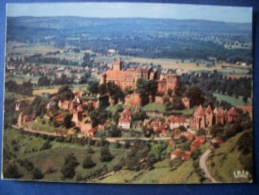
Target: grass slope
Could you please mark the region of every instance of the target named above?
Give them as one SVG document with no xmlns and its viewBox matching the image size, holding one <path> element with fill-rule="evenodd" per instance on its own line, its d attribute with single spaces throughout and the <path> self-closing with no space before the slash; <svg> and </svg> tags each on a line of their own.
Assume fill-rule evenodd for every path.
<svg viewBox="0 0 259 195">
<path fill-rule="evenodd" d="M 191 159 L 182 163 L 182 164 L 175 169 L 176 170 L 171 171 L 169 165 L 169 160 L 167 159 L 162 161 L 155 164 L 155 168 L 151 170 L 137 171 L 139 172 L 135 171 L 123 170 L 118 172 L 113 175 L 96 182 L 107 183 L 125 183 L 146 184 L 150 184 L 154 183 L 161 184 L 185 183 L 200 183 L 199 177 L 198 176 L 194 171 L 193 167 L 192 166 L 193 161 Z"/>
<path fill-rule="evenodd" d="M 237 142 L 240 137 L 244 132 L 241 132 L 236 135 L 228 140 L 223 144 L 222 144 L 220 148 L 216 149 L 214 153 L 208 161 L 208 167 L 212 175 L 217 181 L 225 183 L 240 182 L 249 182 L 245 179 L 241 181 L 239 180 L 241 179 L 234 179 L 233 174 L 234 171 L 243 170 L 243 168 L 238 159 L 241 154 L 237 149 Z M 251 159 L 246 159 L 249 160 L 253 160 Z"/>
<path fill-rule="evenodd" d="M 114 157 L 112 161 L 108 162 L 100 162 L 100 151 L 101 147 L 91 146 L 95 153 L 91 155 L 94 162 L 96 162 L 96 166 L 90 169 L 85 169 L 82 167 L 84 159 L 87 155 L 87 145 L 82 146 L 77 144 L 67 143 L 63 143 L 52 141 L 49 143 L 53 146 L 47 150 L 40 150 L 41 146 L 47 141 L 41 138 L 33 136 L 25 135 L 18 131 L 13 129 L 9 129 L 4 131 L 4 149 L 9 151 L 15 155 L 10 156 L 12 160 L 22 160 L 26 159 L 32 162 L 35 165 L 33 166 L 39 168 L 43 173 L 47 167 L 51 167 L 54 171 L 51 173 L 46 173 L 42 181 L 56 181 L 77 182 L 77 175 L 79 174 L 83 177 L 101 168 L 106 165 L 108 169 L 108 172 L 113 171 L 113 166 L 119 163 L 122 157 L 126 156 L 129 149 L 125 149 L 123 148 L 117 149 L 114 145 L 110 145 L 110 152 Z M 74 153 L 77 159 L 80 164 L 76 168 L 76 174 L 74 178 L 66 180 L 62 180 L 62 175 L 60 171 L 63 165 L 65 156 L 70 153 Z M 22 180 L 32 180 L 32 175 L 25 170 L 22 166 L 20 169 L 23 174 Z M 13 140 L 16 140 L 19 150 L 17 151 L 14 149 Z M 8 165 L 9 161 L 4 158 L 3 165 L 4 170 L 7 165 Z M 87 182 L 82 180 L 78 182 Z"/>
</svg>

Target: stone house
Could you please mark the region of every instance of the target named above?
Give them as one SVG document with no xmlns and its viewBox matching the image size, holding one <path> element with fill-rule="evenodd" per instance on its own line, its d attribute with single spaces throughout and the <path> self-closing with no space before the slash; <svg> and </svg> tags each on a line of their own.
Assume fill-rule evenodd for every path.
<svg viewBox="0 0 259 195">
<path fill-rule="evenodd" d="M 120 115 L 120 117 L 118 121 L 118 127 L 121 128 L 125 129 L 129 129 L 131 128 L 131 124 L 132 120 L 131 113 L 130 109 L 128 107 L 126 108 L 125 108 L 123 112 Z"/>
</svg>

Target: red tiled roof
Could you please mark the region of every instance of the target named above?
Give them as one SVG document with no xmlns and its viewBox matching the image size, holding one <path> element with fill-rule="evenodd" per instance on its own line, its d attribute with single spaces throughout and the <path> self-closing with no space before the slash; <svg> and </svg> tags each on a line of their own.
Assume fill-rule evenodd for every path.
<svg viewBox="0 0 259 195">
<path fill-rule="evenodd" d="M 211 113 L 212 111 L 211 106 L 209 104 L 208 107 L 207 107 L 205 112 L 207 113 Z"/>
<path fill-rule="evenodd" d="M 224 107 L 216 107 L 213 112 L 215 113 L 213 114 L 216 114 L 218 116 L 224 116 L 225 112 L 223 108 Z"/>
<path fill-rule="evenodd" d="M 204 116 L 204 112 L 202 106 L 200 105 L 196 110 L 194 114 L 196 116 L 200 116 L 200 117 Z"/>
<path fill-rule="evenodd" d="M 239 114 L 233 106 L 232 108 L 228 110 L 227 115 L 235 116 L 239 116 Z"/>
<path fill-rule="evenodd" d="M 168 122 L 179 123 L 185 123 L 186 119 L 187 118 L 172 115 L 171 114 L 168 118 L 167 116 L 167 120 Z"/>
<path fill-rule="evenodd" d="M 179 148 L 175 149 L 175 150 L 170 153 L 173 154 L 177 156 L 180 154 L 181 150 Z"/>
</svg>

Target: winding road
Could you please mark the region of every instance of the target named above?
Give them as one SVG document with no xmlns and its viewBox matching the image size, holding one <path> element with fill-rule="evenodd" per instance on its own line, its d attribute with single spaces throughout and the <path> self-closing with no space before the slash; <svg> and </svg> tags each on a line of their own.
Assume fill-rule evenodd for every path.
<svg viewBox="0 0 259 195">
<path fill-rule="evenodd" d="M 207 163 L 206 165 L 208 159 L 211 152 L 211 149 L 208 149 L 201 155 L 199 163 L 200 168 L 204 171 L 205 175 L 205 177 L 209 179 L 209 181 L 210 179 L 212 183 L 218 183 L 211 175 L 207 167 Z"/>
</svg>

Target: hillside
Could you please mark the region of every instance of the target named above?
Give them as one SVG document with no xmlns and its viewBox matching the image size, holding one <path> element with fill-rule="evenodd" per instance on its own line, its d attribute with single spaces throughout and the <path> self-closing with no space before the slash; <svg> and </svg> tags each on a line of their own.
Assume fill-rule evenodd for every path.
<svg viewBox="0 0 259 195">
<path fill-rule="evenodd" d="M 235 182 L 233 183 L 248 182 L 249 180 L 250 179 L 238 178 L 240 179 L 235 179 L 233 175 L 234 171 L 243 170 L 247 171 L 244 167 L 239 158 L 241 154 L 241 153 L 238 149 L 238 141 L 242 135 L 247 132 L 251 132 L 251 129 L 243 132 L 239 133 L 225 142 L 225 143 L 221 145 L 221 147 L 215 150 L 208 162 L 208 167 L 210 170 L 210 172 L 216 180 L 225 183 L 230 183 Z M 253 160 L 248 158 L 250 157 L 247 157 L 246 161 L 251 161 Z"/>
</svg>

